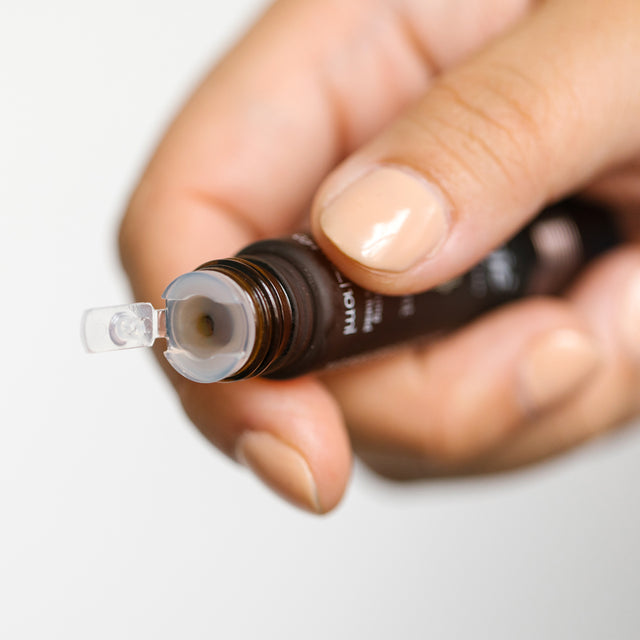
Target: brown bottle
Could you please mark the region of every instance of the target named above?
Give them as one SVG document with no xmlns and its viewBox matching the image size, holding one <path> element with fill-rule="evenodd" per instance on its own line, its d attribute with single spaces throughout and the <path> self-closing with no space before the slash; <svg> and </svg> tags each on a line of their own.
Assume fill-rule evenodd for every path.
<svg viewBox="0 0 640 640">
<path fill-rule="evenodd" d="M 175 280 L 164 293 L 167 303 L 167 358 L 180 373 L 198 382 L 231 381 L 258 375 L 285 379 L 339 363 L 416 337 L 450 331 L 489 309 L 531 293 L 555 293 L 565 286 L 584 263 L 616 243 L 618 238 L 609 215 L 601 209 L 573 199 L 550 208 L 504 246 L 496 250 L 467 273 L 439 287 L 418 295 L 385 296 L 367 291 L 347 280 L 323 255 L 309 236 L 298 234 L 286 239 L 260 241 L 245 248 L 233 258 L 212 261 Z"/>
</svg>

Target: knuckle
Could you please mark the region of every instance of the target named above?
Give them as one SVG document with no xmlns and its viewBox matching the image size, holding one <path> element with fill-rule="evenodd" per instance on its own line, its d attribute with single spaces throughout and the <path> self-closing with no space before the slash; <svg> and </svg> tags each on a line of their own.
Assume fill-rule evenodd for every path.
<svg viewBox="0 0 640 640">
<path fill-rule="evenodd" d="M 119 225 L 117 233 L 117 244 L 122 265 L 127 273 L 131 273 L 135 259 L 141 250 L 141 246 L 146 235 L 150 223 L 148 217 L 158 206 L 160 199 L 156 190 L 150 187 L 144 176 L 130 197 Z"/>
<path fill-rule="evenodd" d="M 141 210 L 138 204 L 138 189 L 131 196 L 121 220 L 118 229 L 117 239 L 120 259 L 126 270 L 131 257 L 135 251 L 135 247 L 137 234 L 136 230 Z"/>
<path fill-rule="evenodd" d="M 433 424 L 429 434 L 419 439 L 417 443 L 417 450 L 422 458 L 443 470 L 462 469 L 485 450 L 487 444 L 481 433 L 475 427 L 474 421 L 466 415 L 466 406 L 462 403 L 457 403 L 454 398 L 454 406 L 448 408 L 447 415 Z"/>
<path fill-rule="evenodd" d="M 496 62 L 481 69 L 462 70 L 439 79 L 431 90 L 426 114 L 419 114 L 424 127 L 451 156 L 454 163 L 483 181 L 488 179 L 502 181 L 508 187 L 516 185 L 520 188 L 525 185 L 532 189 L 541 189 L 541 172 L 553 152 L 548 146 L 548 124 L 552 117 L 552 103 L 548 88 L 537 84 L 514 66 Z"/>
<path fill-rule="evenodd" d="M 120 261 L 127 272 L 129 271 L 128 266 L 135 244 L 133 236 L 132 225 L 132 218 L 128 210 L 127 211 L 120 221 L 117 233 L 117 244 Z"/>
<path fill-rule="evenodd" d="M 416 351 L 415 362 L 419 377 L 424 380 L 439 380 L 438 384 L 430 384 L 428 390 L 416 395 L 416 406 L 412 412 L 415 421 L 403 431 L 409 435 L 408 447 L 414 455 L 433 468 L 441 471 L 461 468 L 486 448 L 488 435 L 482 427 L 484 421 L 478 418 L 478 411 L 482 412 L 482 392 L 474 393 L 473 387 L 464 376 L 460 377 L 457 367 L 447 367 L 444 362 L 424 358 L 424 354 Z M 433 373 L 425 375 L 424 366 L 428 368 L 435 365 L 439 369 L 437 378 Z"/>
</svg>

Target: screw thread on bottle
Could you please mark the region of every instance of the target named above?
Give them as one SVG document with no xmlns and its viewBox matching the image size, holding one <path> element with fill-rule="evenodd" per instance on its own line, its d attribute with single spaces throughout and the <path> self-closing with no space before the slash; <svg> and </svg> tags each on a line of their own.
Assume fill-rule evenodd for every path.
<svg viewBox="0 0 640 640">
<path fill-rule="evenodd" d="M 243 367 L 227 380 L 231 381 L 259 375 L 271 366 L 285 352 L 290 341 L 293 324 L 293 314 L 290 300 L 283 286 L 271 272 L 244 258 L 237 257 L 209 262 L 198 268 L 199 271 L 216 271 L 225 275 L 233 280 L 247 293 L 253 305 L 256 325 L 256 338 L 254 348 Z"/>
</svg>

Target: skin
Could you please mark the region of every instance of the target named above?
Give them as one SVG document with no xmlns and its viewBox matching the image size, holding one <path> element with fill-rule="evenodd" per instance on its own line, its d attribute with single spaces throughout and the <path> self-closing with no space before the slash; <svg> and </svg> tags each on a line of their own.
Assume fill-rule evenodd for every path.
<svg viewBox="0 0 640 640">
<path fill-rule="evenodd" d="M 446 281 L 469 267 L 525 224 L 540 208 L 568 194 L 584 192 L 616 209 L 630 241 L 589 267 L 562 299 L 530 298 L 493 313 L 439 341 L 404 348 L 359 366 L 284 382 L 255 379 L 232 384 L 200 385 L 185 380 L 163 363 L 191 420 L 213 444 L 234 458 L 238 439 L 248 431 L 268 432 L 303 456 L 313 477 L 321 513 L 336 507 L 348 482 L 353 449 L 381 474 L 397 478 L 489 472 L 528 464 L 566 450 L 633 417 L 640 407 L 640 338 L 624 324 L 629 286 L 640 274 L 637 214 L 640 208 L 640 4 L 635 0 L 484 0 L 278 0 L 204 80 L 169 127 L 132 196 L 120 232 L 121 256 L 136 298 L 161 304 L 160 294 L 173 278 L 210 259 L 228 257 L 253 240 L 287 234 L 310 223 L 317 240 L 335 264 L 356 282 L 376 291 L 398 294 L 419 291 Z M 370 270 L 342 253 L 323 234 L 319 221 L 323 203 L 362 172 L 384 163 L 409 166 L 437 185 L 450 204 L 452 232 L 436 254 L 401 273 L 385 274 Z M 513 379 L 523 350 L 545 330 L 570 329 L 589 336 L 599 348 L 598 366 L 578 388 L 543 411 L 531 411 L 518 401 Z"/>
</svg>

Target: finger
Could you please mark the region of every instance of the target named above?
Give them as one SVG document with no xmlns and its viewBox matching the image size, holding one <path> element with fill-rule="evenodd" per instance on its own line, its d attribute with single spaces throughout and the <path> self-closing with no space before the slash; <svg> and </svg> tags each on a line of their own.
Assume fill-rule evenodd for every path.
<svg viewBox="0 0 640 640">
<path fill-rule="evenodd" d="M 492 0 L 471 11 L 465 2 L 464 19 L 450 19 L 456 5 L 449 0 L 426 3 L 369 1 L 280 0 L 201 84 L 168 130 L 133 195 L 121 229 L 121 255 L 136 293 L 156 300 L 170 279 L 206 260 L 225 256 L 258 237 L 281 234 L 296 225 L 319 182 L 340 158 L 367 140 L 403 108 L 423 93 L 437 68 L 451 63 L 518 19 L 530 3 L 524 0 Z"/>
<path fill-rule="evenodd" d="M 544 413 L 588 382 L 601 363 L 599 346 L 580 317 L 566 302 L 542 298 L 522 301 L 492 313 L 446 338 L 422 347 L 413 346 L 355 368 L 328 374 L 325 381 L 340 403 L 357 450 L 370 460 L 375 456 L 389 458 L 407 473 L 440 473 L 461 467 L 493 448 L 536 416 Z M 384 394 L 371 395 L 370 389 L 385 389 Z"/>
<path fill-rule="evenodd" d="M 427 87 L 433 70 L 408 29 L 408 13 L 399 10 L 406 4 L 371 1 L 280 0 L 199 87 L 170 128 L 134 192 L 120 234 L 121 256 L 137 298 L 158 303 L 162 291 L 173 278 L 207 260 L 228 256 L 257 237 L 281 234 L 295 225 L 321 179 L 339 159 L 370 136 Z M 289 383 L 251 381 L 241 385 L 199 386 L 171 374 L 189 415 L 208 438 L 233 457 L 243 460 L 273 487 L 293 501 L 313 510 L 330 510 L 338 501 L 348 479 L 350 456 L 342 419 L 333 400 L 319 383 L 311 378 Z M 477 24 L 461 20 L 453 24 L 450 38 L 434 49 L 434 59 L 451 60 L 515 19 L 524 0 L 492 0 L 491 7 L 503 8 L 494 18 Z M 421 9 L 432 33 L 445 23 L 444 1 Z"/>
<path fill-rule="evenodd" d="M 570 292 L 571 303 L 588 324 L 603 351 L 604 365 L 592 379 L 588 387 L 573 396 L 570 401 L 532 423 L 528 428 L 516 433 L 502 446 L 475 465 L 475 470 L 490 471 L 511 468 L 540 460 L 564 451 L 626 422 L 640 411 L 640 248 L 629 248 L 619 250 L 593 267 Z"/>
<path fill-rule="evenodd" d="M 543 205 L 577 189 L 608 168 L 629 159 L 640 147 L 640 91 L 636 80 L 640 71 L 640 5 L 634 0 L 552 0 L 541 5 L 511 31 L 465 63 L 443 74 L 417 104 L 336 170 L 320 190 L 313 208 L 313 232 L 332 261 L 354 280 L 368 288 L 389 293 L 421 291 L 461 273 L 513 233 Z"/>
<path fill-rule="evenodd" d="M 622 167 L 618 167 L 613 171 L 604 175 L 588 187 L 585 194 L 588 198 L 602 202 L 616 212 L 619 226 L 625 237 L 632 239 L 640 238 L 640 186 L 640 153 L 634 161 Z"/>
<path fill-rule="evenodd" d="M 326 382 L 339 399 L 359 452 L 372 467 L 388 476 L 403 479 L 436 475 L 487 472 L 516 467 L 558 454 L 629 419 L 640 410 L 640 248 L 624 248 L 594 264 L 564 300 L 526 300 L 499 310 L 426 349 L 408 348 L 379 361 L 361 365 L 352 372 L 344 371 L 328 374 Z M 375 385 L 386 390 L 384 400 L 365 393 Z"/>
<path fill-rule="evenodd" d="M 219 386 L 200 385 L 184 380 L 177 383 L 178 392 L 187 414 L 209 440 L 226 454 L 247 466 L 274 491 L 294 505 L 315 513 L 325 513 L 335 507 L 343 495 L 351 464 L 350 444 L 343 426 L 342 417 L 333 398 L 317 381 L 306 378 L 288 382 L 252 380 Z"/>
<path fill-rule="evenodd" d="M 328 3 L 315 0 L 303 3 L 287 0 L 276 3 L 238 46 L 206 78 L 168 130 L 133 195 L 121 231 L 122 257 L 135 289 L 158 296 L 172 278 L 206 260 L 227 255 L 256 238 L 282 234 L 295 226 L 321 179 L 349 149 L 358 144 L 426 86 L 429 72 L 401 29 L 391 10 L 369 13 L 365 2 Z M 361 40 L 368 57 L 350 45 Z M 383 54 L 392 59 L 383 65 Z"/>
</svg>

